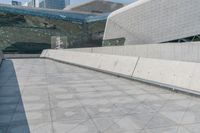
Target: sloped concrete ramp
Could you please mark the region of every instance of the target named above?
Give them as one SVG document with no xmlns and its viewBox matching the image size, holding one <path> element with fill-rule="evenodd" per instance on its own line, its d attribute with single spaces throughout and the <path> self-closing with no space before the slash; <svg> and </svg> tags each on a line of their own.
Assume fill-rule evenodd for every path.
<svg viewBox="0 0 200 133">
<path fill-rule="evenodd" d="M 82 52 L 63 50 L 46 50 L 42 53 L 41 57 L 52 59 L 54 60 L 72 64 L 97 70 L 113 74 L 119 76 L 125 77 L 138 80 L 149 83 L 154 84 L 181 91 L 198 95 L 200 95 L 200 82 L 198 82 L 200 79 L 200 63 L 192 62 L 186 62 L 175 60 L 156 59 L 150 58 L 135 57 L 131 56 L 112 55 L 97 53 L 92 53 Z"/>
<path fill-rule="evenodd" d="M 161 133 L 165 132 L 174 133 L 199 133 L 200 128 L 200 114 L 199 112 L 200 102 L 199 98 L 187 95 L 175 93 L 171 91 L 158 87 L 117 77 L 78 67 L 60 63 L 46 59 L 15 59 L 11 60 L 4 60 L 1 68 L 0 69 L 0 132 L 3 133 L 86 133 Z"/>
</svg>

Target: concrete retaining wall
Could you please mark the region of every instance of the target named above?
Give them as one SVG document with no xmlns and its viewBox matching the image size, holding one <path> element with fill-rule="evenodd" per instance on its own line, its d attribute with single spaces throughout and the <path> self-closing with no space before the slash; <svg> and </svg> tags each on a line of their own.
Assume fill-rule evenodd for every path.
<svg viewBox="0 0 200 133">
<path fill-rule="evenodd" d="M 200 79 L 200 63 L 185 62 L 177 61 L 163 60 L 147 58 L 140 58 L 140 59 L 134 72 L 133 77 L 144 80 L 157 83 L 162 85 L 162 84 L 172 88 L 179 88 L 179 89 L 183 88 L 194 91 L 200 92 L 200 83 L 198 82 Z"/>
<path fill-rule="evenodd" d="M 138 59 L 137 57 L 120 56 L 116 55 L 99 54 L 91 53 L 75 52 L 71 51 L 59 50 L 45 50 L 41 55 L 41 57 L 44 57 L 52 59 L 69 63 L 81 66 L 87 67 L 104 71 L 117 74 L 119 75 L 123 75 L 129 77 L 131 77 L 135 67 L 136 63 Z"/>
<path fill-rule="evenodd" d="M 21 58 L 39 58 L 40 56 L 40 54 L 4 54 L 4 58 L 7 59 Z"/>
<path fill-rule="evenodd" d="M 72 49 L 68 49 L 72 51 L 87 52 L 98 53 L 111 54 L 129 56 L 136 56 L 148 58 L 153 58 L 171 60 L 187 61 L 192 62 L 200 62 L 200 42 L 197 42 L 193 43 L 172 43 L 158 44 L 154 44 L 134 45 L 120 46 L 106 47 L 90 48 Z"/>
<path fill-rule="evenodd" d="M 155 84 L 183 91 L 200 95 L 200 63 L 188 62 L 177 61 L 146 58 L 127 56 L 100 54 L 92 53 L 78 52 L 63 50 L 45 50 L 41 55 L 41 57 L 55 60 L 59 61 L 89 68 L 102 71 L 121 76 L 139 80 L 146 82 Z"/>
</svg>

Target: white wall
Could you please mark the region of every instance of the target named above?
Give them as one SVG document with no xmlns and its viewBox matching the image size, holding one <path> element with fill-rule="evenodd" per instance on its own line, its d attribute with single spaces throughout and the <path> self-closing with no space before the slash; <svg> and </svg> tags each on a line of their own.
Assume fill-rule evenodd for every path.
<svg viewBox="0 0 200 133">
<path fill-rule="evenodd" d="M 76 52 L 72 51 L 60 50 L 44 50 L 41 55 L 40 57 L 43 57 L 52 59 L 60 61 L 77 65 L 95 69 L 111 73 L 114 73 L 119 75 L 123 75 L 129 77 L 131 77 L 138 59 L 137 57 L 120 56 L 116 55 L 101 54 L 93 53 Z"/>
<path fill-rule="evenodd" d="M 193 62 L 200 62 L 200 42 L 196 42 L 192 43 L 172 43 L 158 44 L 154 44 L 134 45 L 117 46 L 105 47 L 89 48 L 71 49 L 67 49 L 69 50 L 83 52 L 99 53 L 108 54 L 120 55 L 127 56 L 133 56 L 149 58 L 165 59 L 170 60 L 186 61 Z"/>
<path fill-rule="evenodd" d="M 133 75 L 133 77 L 141 79 L 145 81 L 155 82 L 155 84 L 159 84 L 173 88 L 184 89 L 188 89 L 185 91 L 194 91 L 200 93 L 200 83 L 198 82 L 200 79 L 200 63 L 187 62 L 175 61 L 164 60 L 148 58 L 140 58 L 140 60 L 138 62 L 137 66 Z"/>
<path fill-rule="evenodd" d="M 104 36 L 104 40 L 109 39 L 125 37 L 126 38 L 125 45 L 142 44 L 147 43 L 147 44 L 151 43 L 155 43 L 164 42 L 172 40 L 179 39 L 195 35 L 200 34 L 200 18 L 199 20 L 200 14 L 200 10 L 199 6 L 200 4 L 200 0 L 140 0 L 136 2 L 118 10 L 112 13 L 109 17 L 107 22 Z"/>
<path fill-rule="evenodd" d="M 189 62 L 175 61 L 159 59 L 147 58 L 136 57 L 130 56 L 124 56 L 114 55 L 102 54 L 82 52 L 63 50 L 46 50 L 40 55 L 44 58 L 49 58 L 55 60 L 80 66 L 113 74 L 115 75 L 119 75 L 123 77 L 131 78 L 154 84 L 160 85 L 182 91 L 186 92 L 193 93 L 200 95 L 200 63 Z"/>
</svg>

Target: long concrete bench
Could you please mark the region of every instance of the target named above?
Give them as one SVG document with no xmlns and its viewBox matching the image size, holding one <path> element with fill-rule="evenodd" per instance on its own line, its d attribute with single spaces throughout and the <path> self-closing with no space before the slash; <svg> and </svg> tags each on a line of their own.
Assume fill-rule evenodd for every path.
<svg viewBox="0 0 200 133">
<path fill-rule="evenodd" d="M 112 55 L 102 54 L 91 53 L 79 52 L 63 50 L 45 50 L 41 55 L 41 57 L 55 60 L 76 65 L 85 67 L 106 72 L 113 74 L 138 80 L 154 84 L 163 86 L 177 90 L 181 90 L 182 91 L 200 95 L 200 63 L 187 62 L 167 60 L 158 59 L 146 58 L 127 56 Z"/>
</svg>

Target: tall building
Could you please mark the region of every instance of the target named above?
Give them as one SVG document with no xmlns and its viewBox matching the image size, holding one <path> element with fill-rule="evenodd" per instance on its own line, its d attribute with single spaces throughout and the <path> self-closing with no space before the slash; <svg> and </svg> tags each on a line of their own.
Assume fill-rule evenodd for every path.
<svg viewBox="0 0 200 133">
<path fill-rule="evenodd" d="M 39 7 L 41 8 L 45 8 L 45 1 L 43 0 L 39 3 Z"/>
<path fill-rule="evenodd" d="M 68 5 L 70 4 L 70 0 L 44 0 L 44 6 L 45 8 L 56 9 L 63 9 Z M 40 3 L 42 4 L 41 1 Z"/>
<path fill-rule="evenodd" d="M 33 1 L 31 1 L 27 3 L 27 6 L 30 7 L 34 7 Z"/>
<path fill-rule="evenodd" d="M 23 5 L 22 4 L 22 3 L 18 1 L 12 0 L 12 5 L 19 6 Z"/>
<path fill-rule="evenodd" d="M 39 3 L 43 0 L 33 0 L 31 1 L 30 2 L 30 6 L 33 7 L 39 7 Z"/>
</svg>

